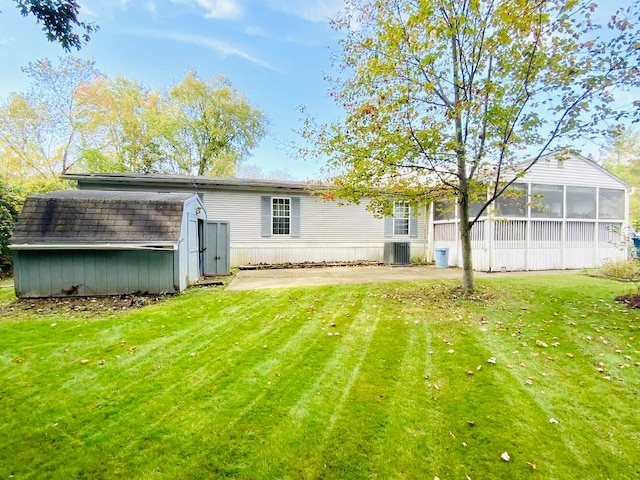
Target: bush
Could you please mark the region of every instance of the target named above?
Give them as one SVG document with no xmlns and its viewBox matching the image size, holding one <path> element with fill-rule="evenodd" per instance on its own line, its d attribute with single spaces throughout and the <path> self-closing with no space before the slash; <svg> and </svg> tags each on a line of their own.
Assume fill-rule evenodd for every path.
<svg viewBox="0 0 640 480">
<path fill-rule="evenodd" d="M 11 236 L 18 217 L 22 200 L 19 191 L 0 182 L 0 279 L 12 274 L 12 257 L 11 252 L 8 247 L 8 243 Z"/>
<path fill-rule="evenodd" d="M 628 260 L 622 260 L 607 262 L 597 272 L 608 277 L 627 280 L 640 280 L 640 262 L 636 259 L 632 259 Z"/>
</svg>

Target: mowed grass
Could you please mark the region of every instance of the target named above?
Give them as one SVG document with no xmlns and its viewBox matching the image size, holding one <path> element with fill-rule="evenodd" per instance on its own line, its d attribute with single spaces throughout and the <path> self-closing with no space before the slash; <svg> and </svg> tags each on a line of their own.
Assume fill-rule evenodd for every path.
<svg viewBox="0 0 640 480">
<path fill-rule="evenodd" d="M 479 282 L 479 293 L 469 300 L 459 297 L 454 283 L 420 283 L 334 286 L 231 293 L 216 289 L 196 290 L 139 310 L 92 317 L 65 314 L 54 318 L 12 314 L 0 320 L 0 478 L 229 478 L 252 479 L 290 478 L 541 479 L 640 479 L 640 376 L 639 313 L 613 301 L 614 297 L 638 288 L 608 280 L 565 275 L 497 277 Z M 0 290 L 0 303 L 11 301 L 11 294 Z"/>
</svg>

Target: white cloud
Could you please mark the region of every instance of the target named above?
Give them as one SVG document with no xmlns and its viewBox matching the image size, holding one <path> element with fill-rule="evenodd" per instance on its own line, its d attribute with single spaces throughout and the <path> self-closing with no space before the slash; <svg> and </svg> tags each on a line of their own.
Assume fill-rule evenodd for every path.
<svg viewBox="0 0 640 480">
<path fill-rule="evenodd" d="M 314 23 L 326 22 L 329 18 L 334 18 L 340 11 L 345 9 L 346 5 L 344 0 L 268 0 L 268 6 L 273 9 L 285 12 L 289 14 L 297 16 Z"/>
<path fill-rule="evenodd" d="M 206 11 L 205 18 L 230 19 L 240 17 L 243 12 L 238 0 L 170 0 L 174 3 L 186 4 L 199 6 Z"/>
<path fill-rule="evenodd" d="M 260 27 L 256 26 L 248 26 L 245 30 L 245 34 L 256 37 L 271 38 L 271 34 L 264 29 Z"/>
<path fill-rule="evenodd" d="M 278 68 L 266 61 L 256 57 L 239 48 L 228 43 L 203 36 L 179 32 L 151 30 L 138 30 L 131 33 L 144 36 L 167 39 L 199 46 L 213 51 L 224 57 L 231 56 L 237 57 L 259 66 L 278 73 L 283 73 Z"/>
</svg>

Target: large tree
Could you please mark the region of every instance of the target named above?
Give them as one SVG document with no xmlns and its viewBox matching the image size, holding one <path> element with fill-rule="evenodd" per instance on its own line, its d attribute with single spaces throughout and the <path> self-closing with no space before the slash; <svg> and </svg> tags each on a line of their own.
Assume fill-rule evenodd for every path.
<svg viewBox="0 0 640 480">
<path fill-rule="evenodd" d="M 31 90 L 25 93 L 12 93 L 7 101 L 0 104 L 0 163 L 4 168 L 5 179 L 11 183 L 19 183 L 29 180 L 52 180 L 71 170 L 79 159 L 81 151 L 86 145 L 86 132 L 84 120 L 80 117 L 79 96 L 83 87 L 99 78 L 101 74 L 96 69 L 93 62 L 70 57 L 63 57 L 56 66 L 48 59 L 31 62 L 22 70 L 31 78 Z"/>
<path fill-rule="evenodd" d="M 79 49 L 90 40 L 90 36 L 100 28 L 96 24 L 83 22 L 78 17 L 80 6 L 76 0 L 15 0 L 20 11 L 23 16 L 33 15 L 41 25 L 47 39 L 52 42 L 59 42 L 65 51 L 69 52 L 73 48 Z"/>
<path fill-rule="evenodd" d="M 180 83 L 172 87 L 169 94 L 173 115 L 176 120 L 174 136 L 169 143 L 175 147 L 172 155 L 179 172 L 203 175 L 233 175 L 239 162 L 248 156 L 250 152 L 266 134 L 267 119 L 264 113 L 252 105 L 241 93 L 237 92 L 226 78 L 218 77 L 205 81 L 199 78 L 194 71 L 188 71 Z"/>
<path fill-rule="evenodd" d="M 240 164 L 265 134 L 267 125 L 266 115 L 254 106 L 225 79 L 200 80 L 194 72 L 188 72 L 183 80 L 164 91 L 150 90 L 137 81 L 121 77 L 111 80 L 96 70 L 93 62 L 65 56 L 56 66 L 46 59 L 30 63 L 23 71 L 32 79 L 32 87 L 28 93 L 12 93 L 5 102 L 0 102 L 0 176 L 13 185 L 31 181 L 51 181 L 70 171 L 104 172 L 110 171 L 215 175 L 235 175 Z"/>
<path fill-rule="evenodd" d="M 607 123 L 638 118 L 640 101 L 615 103 L 614 93 L 640 85 L 640 38 L 636 24 L 640 11 L 637 0 L 614 15 L 604 27 L 595 21 L 597 7 L 589 0 L 348 0 L 346 13 L 334 20 L 334 27 L 343 32 L 340 78 L 331 79 L 331 96 L 345 109 L 345 120 L 328 125 L 318 125 L 308 118 L 304 134 L 316 144 L 312 152 L 328 159 L 329 171 L 340 195 L 354 201 L 367 196 L 375 209 L 395 198 L 424 203 L 445 194 L 458 198 L 463 267 L 463 289 L 468 292 L 475 290 L 471 252 L 471 227 L 483 212 L 516 178 L 552 149 L 571 146 L 576 139 L 597 136 Z M 469 205 L 478 200 L 483 207 L 475 218 L 470 218 Z"/>
</svg>

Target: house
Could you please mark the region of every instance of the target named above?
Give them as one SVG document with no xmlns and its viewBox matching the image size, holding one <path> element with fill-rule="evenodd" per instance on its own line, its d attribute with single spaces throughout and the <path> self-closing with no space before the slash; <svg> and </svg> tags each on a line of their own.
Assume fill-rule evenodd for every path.
<svg viewBox="0 0 640 480">
<path fill-rule="evenodd" d="M 316 262 L 339 262 L 382 261 L 385 256 L 385 245 L 399 247 L 391 250 L 386 257 L 389 263 L 409 263 L 410 257 L 428 257 L 431 253 L 428 247 L 428 218 L 424 206 L 421 213 L 399 201 L 395 206 L 396 218 L 378 218 L 365 208 L 367 203 L 342 205 L 338 200 L 325 200 L 316 194 L 327 186 L 302 182 L 172 175 L 114 173 L 110 174 L 68 174 L 64 178 L 77 181 L 80 190 L 121 190 L 186 192 L 199 194 L 209 219 L 228 223 L 230 231 L 230 266 Z M 399 251 L 403 258 L 388 258 Z"/>
<path fill-rule="evenodd" d="M 322 199 L 317 193 L 328 187 L 305 182 L 169 175 L 113 173 L 109 174 L 68 174 L 64 178 L 77 181 L 80 190 L 120 190 L 186 192 L 199 195 L 210 219 L 228 223 L 230 231 L 230 266 L 316 262 L 385 261 L 389 263 L 408 263 L 409 257 L 433 261 L 435 249 L 448 249 L 448 266 L 462 266 L 457 209 L 453 201 L 449 208 L 443 208 L 444 200 L 416 208 L 402 202 L 394 202 L 394 217 L 378 218 L 366 209 L 366 200 L 357 205 Z M 628 198 L 633 189 L 592 161 L 578 154 L 561 156 L 550 155 L 540 160 L 512 186 L 510 194 L 498 199 L 478 220 L 472 231 L 474 269 L 481 271 L 571 269 L 596 267 L 608 260 L 626 258 L 624 230 L 628 228 Z"/>
<path fill-rule="evenodd" d="M 181 291 L 215 266 L 216 260 L 209 258 L 203 253 L 220 239 L 215 236 L 220 225 L 215 223 L 211 227 L 206 221 L 206 213 L 198 196 L 186 193 L 173 193 L 63 190 L 42 195 L 30 195 L 26 200 L 10 242 L 14 257 L 15 290 L 20 298 L 34 297 L 108 295 L 134 293 L 154 294 Z"/>
<path fill-rule="evenodd" d="M 506 271 L 598 268 L 605 262 L 627 258 L 629 223 L 629 196 L 634 192 L 630 186 L 594 162 L 576 153 L 561 155 L 551 154 L 542 158 L 511 186 L 478 220 L 472 230 L 472 253 L 474 269 L 482 271 Z M 433 248 L 449 248 L 448 264 L 452 266 L 462 266 L 457 206 L 448 207 L 445 201 L 438 201 L 432 207 Z M 471 216 L 477 215 L 480 205 L 471 205 Z"/>
</svg>

